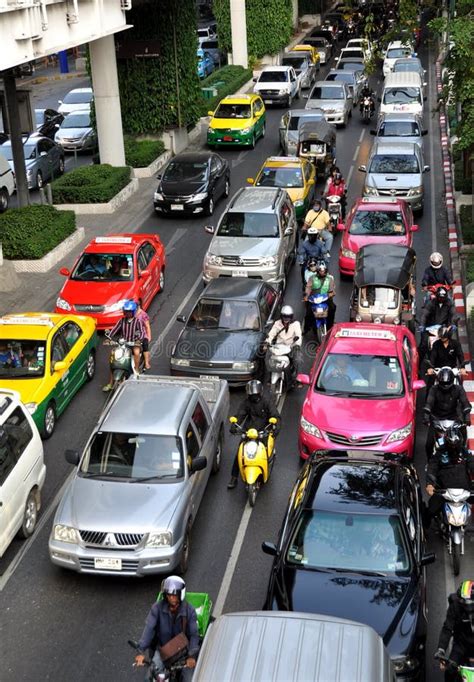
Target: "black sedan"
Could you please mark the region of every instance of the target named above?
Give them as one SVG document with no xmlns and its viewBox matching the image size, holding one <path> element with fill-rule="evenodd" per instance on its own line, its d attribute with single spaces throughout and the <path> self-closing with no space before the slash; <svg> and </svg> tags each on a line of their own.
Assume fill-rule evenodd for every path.
<svg viewBox="0 0 474 682">
<path fill-rule="evenodd" d="M 37 133 L 53 140 L 57 131 L 64 119 L 63 115 L 53 109 L 34 109 L 35 117 L 35 124 Z"/>
<path fill-rule="evenodd" d="M 198 376 L 202 374 L 214 375 L 227 380 L 234 385 L 242 384 L 253 378 L 262 374 L 264 356 L 261 350 L 262 343 L 273 323 L 278 316 L 280 307 L 280 295 L 268 284 L 260 280 L 238 277 L 222 277 L 211 281 L 202 294 L 188 319 L 178 316 L 179 321 L 187 323 L 172 352 L 170 363 L 172 375 Z"/>
<path fill-rule="evenodd" d="M 262 550 L 275 557 L 270 578 L 265 608 L 269 610 L 286 610 L 316 613 L 350 619 L 370 625 L 382 637 L 394 663 L 397 679 L 410 680 L 424 679 L 424 656 L 426 635 L 425 598 L 426 579 L 424 566 L 435 560 L 434 554 L 425 554 L 421 518 L 421 492 L 416 472 L 410 465 L 384 460 L 382 456 L 351 451 L 316 453 L 302 469 L 291 496 L 278 544 L 263 543 Z"/>
<path fill-rule="evenodd" d="M 228 197 L 230 190 L 230 170 L 228 162 L 217 153 L 206 151 L 194 151 L 177 154 L 167 166 L 162 174 L 157 176 L 160 181 L 154 196 L 154 206 L 156 211 L 165 215 L 175 214 L 190 215 L 213 215 L 216 201 L 221 197 Z"/>
</svg>

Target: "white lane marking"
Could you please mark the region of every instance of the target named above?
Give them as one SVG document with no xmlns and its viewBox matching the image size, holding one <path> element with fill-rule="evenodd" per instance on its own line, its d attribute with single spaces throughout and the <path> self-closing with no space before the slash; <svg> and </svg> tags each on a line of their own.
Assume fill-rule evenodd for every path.
<svg viewBox="0 0 474 682">
<path fill-rule="evenodd" d="M 253 509 L 247 501 L 240 522 L 226 567 L 219 592 L 213 610 L 213 616 L 216 618 L 222 614 L 231 585 L 235 570 L 243 544 Z M 278 408 L 281 415 L 283 407 L 286 397 L 286 393 L 280 398 Z"/>
<path fill-rule="evenodd" d="M 437 251 L 437 224 L 435 212 L 436 211 L 435 200 L 435 185 L 434 162 L 434 137 L 435 133 L 433 124 L 433 120 L 430 116 L 429 121 L 429 130 L 430 128 L 429 139 L 430 167 L 431 167 L 430 176 L 431 204 L 430 208 L 431 216 L 431 231 L 432 251 Z M 428 69 L 429 83 L 430 102 L 433 98 L 433 78 L 432 69 Z M 431 63 L 431 50 L 429 47 L 428 54 L 429 63 Z"/>
<path fill-rule="evenodd" d="M 346 182 L 346 186 L 349 187 L 352 176 L 354 170 L 354 166 L 352 165 L 350 168 L 347 178 Z"/>
<path fill-rule="evenodd" d="M 360 145 L 357 145 L 357 146 L 354 153 L 352 161 L 355 162 L 359 153 L 360 149 Z"/>
<path fill-rule="evenodd" d="M 178 228 L 172 236 L 168 243 L 165 246 L 166 256 L 168 256 L 176 247 L 177 242 L 184 236 L 187 232 L 186 228 Z"/>
<path fill-rule="evenodd" d="M 366 131 L 365 127 L 361 132 L 361 134 L 359 138 L 359 143 L 361 143 L 365 135 Z"/>
<path fill-rule="evenodd" d="M 239 165 L 245 160 L 245 156 L 249 153 L 249 150 L 242 150 L 236 158 L 232 159 L 231 163 L 231 167 L 234 168 Z"/>
</svg>

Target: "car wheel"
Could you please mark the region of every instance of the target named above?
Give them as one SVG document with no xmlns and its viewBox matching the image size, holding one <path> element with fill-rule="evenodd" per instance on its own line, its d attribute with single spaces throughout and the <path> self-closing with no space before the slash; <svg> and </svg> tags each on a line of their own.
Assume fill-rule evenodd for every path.
<svg viewBox="0 0 474 682">
<path fill-rule="evenodd" d="M 0 189 L 0 213 L 4 212 L 7 210 L 9 202 L 9 197 L 8 192 L 5 188 L 1 188 L 3 189 Z"/>
<path fill-rule="evenodd" d="M 25 539 L 29 538 L 33 533 L 36 526 L 38 513 L 37 494 L 36 496 L 35 491 L 31 490 L 28 495 L 25 506 L 22 525 L 19 531 L 19 536 Z"/>
<path fill-rule="evenodd" d="M 189 564 L 190 539 L 190 523 L 189 521 L 186 530 L 182 549 L 181 556 L 178 569 L 180 574 L 185 574 L 188 568 Z"/>
<path fill-rule="evenodd" d="M 49 439 L 52 435 L 54 431 L 56 424 L 56 412 L 54 403 L 51 401 L 47 406 L 44 416 L 43 421 L 43 425 L 41 431 L 41 435 L 44 440 Z"/>
<path fill-rule="evenodd" d="M 252 136 L 252 137 L 251 141 L 249 145 L 251 149 L 255 149 L 256 142 L 256 138 L 255 131 Z"/>
<path fill-rule="evenodd" d="M 38 171 L 36 175 L 36 185 L 37 189 L 39 189 L 43 188 L 43 177 L 41 171 Z"/>
<path fill-rule="evenodd" d="M 213 215 L 215 206 L 214 203 L 214 199 L 212 195 L 209 198 L 206 213 L 206 215 L 211 216 Z"/>
<path fill-rule="evenodd" d="M 226 177 L 224 190 L 223 195 L 226 199 L 229 195 L 230 193 L 230 178 L 228 177 Z"/>
<path fill-rule="evenodd" d="M 59 169 L 59 174 L 64 174 L 65 170 L 65 161 L 63 157 L 60 157 L 58 171 Z"/>
<path fill-rule="evenodd" d="M 217 474 L 220 469 L 221 462 L 222 458 L 222 454 L 224 446 L 224 435 L 221 427 L 219 434 L 216 449 L 215 455 L 212 467 L 212 473 Z"/>
<path fill-rule="evenodd" d="M 261 138 L 264 138 L 265 137 L 266 129 L 266 125 L 264 122 L 261 132 Z"/>
<path fill-rule="evenodd" d="M 164 290 L 165 286 L 165 270 L 163 267 L 160 271 L 159 276 L 159 286 L 158 293 L 160 293 Z"/>
<path fill-rule="evenodd" d="M 95 355 L 94 351 L 90 351 L 87 359 L 86 372 L 86 379 L 87 381 L 91 381 L 94 377 L 96 368 L 96 364 Z"/>
</svg>

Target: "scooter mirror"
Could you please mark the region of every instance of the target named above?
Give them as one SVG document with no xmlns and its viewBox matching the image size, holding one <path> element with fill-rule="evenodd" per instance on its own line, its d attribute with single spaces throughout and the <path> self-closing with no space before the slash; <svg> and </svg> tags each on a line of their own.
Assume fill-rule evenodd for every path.
<svg viewBox="0 0 474 682">
<path fill-rule="evenodd" d="M 238 419 L 234 416 L 232 416 L 229 418 L 229 422 L 232 424 L 234 424 L 238 423 Z"/>
<path fill-rule="evenodd" d="M 296 378 L 297 382 L 303 385 L 309 385 L 310 383 L 310 379 L 309 375 L 305 374 L 298 374 Z"/>
</svg>

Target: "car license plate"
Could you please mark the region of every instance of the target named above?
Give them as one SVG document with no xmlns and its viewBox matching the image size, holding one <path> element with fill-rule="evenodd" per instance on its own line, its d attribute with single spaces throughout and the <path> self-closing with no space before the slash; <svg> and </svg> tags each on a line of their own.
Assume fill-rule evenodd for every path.
<svg viewBox="0 0 474 682">
<path fill-rule="evenodd" d="M 264 99 L 264 103 L 267 104 L 272 104 L 272 100 L 270 99 Z"/>
<path fill-rule="evenodd" d="M 122 560 L 115 558 L 94 558 L 94 565 L 95 569 L 109 570 L 122 571 Z"/>
<path fill-rule="evenodd" d="M 171 210 L 176 210 L 180 211 L 184 210 L 184 206 L 180 204 L 171 204 Z"/>
<path fill-rule="evenodd" d="M 227 142 L 231 142 L 233 141 L 233 137 L 231 136 L 224 136 L 223 139 L 223 141 Z"/>
<path fill-rule="evenodd" d="M 316 309 L 316 312 L 319 313 L 323 313 L 325 312 L 325 308 L 323 307 L 318 306 Z"/>
<path fill-rule="evenodd" d="M 248 272 L 245 270 L 235 270 L 232 272 L 232 276 L 235 277 L 246 277 L 248 276 Z"/>
</svg>

